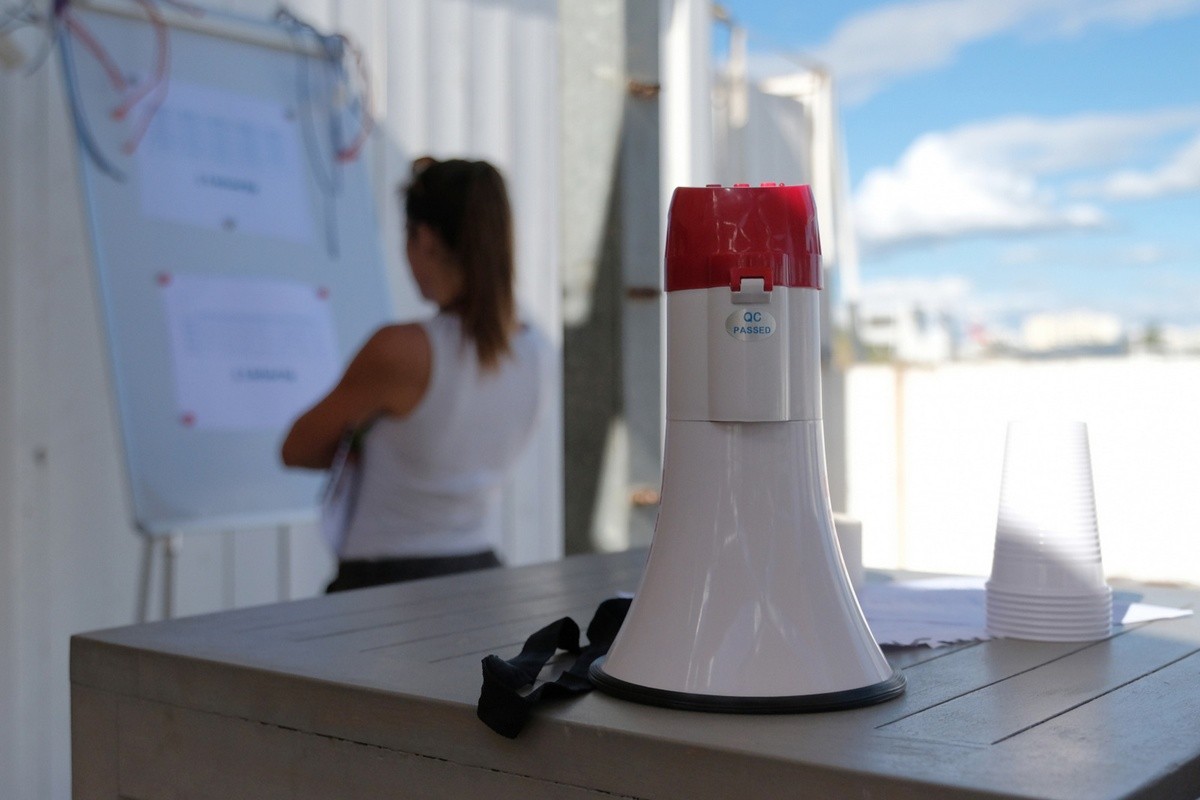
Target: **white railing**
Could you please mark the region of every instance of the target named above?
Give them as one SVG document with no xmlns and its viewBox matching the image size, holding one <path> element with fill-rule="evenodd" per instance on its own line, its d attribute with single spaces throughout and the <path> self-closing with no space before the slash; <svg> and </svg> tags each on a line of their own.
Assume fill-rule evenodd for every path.
<svg viewBox="0 0 1200 800">
<path fill-rule="evenodd" d="M 1047 416 L 1088 422 L 1103 559 L 1108 576 L 1200 584 L 1200 414 L 1196 413 L 1197 388 L 1200 384 L 1200 358 L 1137 356 L 1036 362 L 1006 361 L 943 364 L 937 366 L 855 365 L 847 373 L 848 511 L 863 520 L 864 561 L 871 566 L 987 575 L 990 569 L 1006 424 L 1009 419 Z"/>
</svg>

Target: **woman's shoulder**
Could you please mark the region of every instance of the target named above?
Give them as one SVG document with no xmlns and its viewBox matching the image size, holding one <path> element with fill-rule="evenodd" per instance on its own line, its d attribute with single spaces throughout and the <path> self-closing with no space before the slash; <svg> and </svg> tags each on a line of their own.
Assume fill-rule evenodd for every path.
<svg viewBox="0 0 1200 800">
<path fill-rule="evenodd" d="M 421 349 L 427 352 L 429 345 L 429 338 L 424 322 L 406 322 L 383 325 L 374 331 L 362 348 L 363 354 L 388 362 L 402 362 L 420 355 Z"/>
<path fill-rule="evenodd" d="M 386 325 L 377 329 L 363 345 L 351 366 L 351 372 L 360 377 L 363 384 L 373 386 L 383 399 L 383 409 L 389 413 L 403 415 L 412 410 L 424 394 L 430 379 L 432 360 L 431 344 L 424 327 L 419 321 Z"/>
</svg>

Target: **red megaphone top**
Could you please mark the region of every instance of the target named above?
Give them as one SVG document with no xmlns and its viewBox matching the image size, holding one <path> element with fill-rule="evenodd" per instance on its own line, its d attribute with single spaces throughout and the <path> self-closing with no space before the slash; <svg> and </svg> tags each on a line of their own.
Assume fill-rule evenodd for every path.
<svg viewBox="0 0 1200 800">
<path fill-rule="evenodd" d="M 809 185 L 785 186 L 766 182 L 755 188 L 743 183 L 728 187 L 713 185 L 702 188 L 677 188 L 673 194 L 668 219 L 665 261 L 667 291 L 721 287 L 739 290 L 742 278 L 761 277 L 768 292 L 774 286 L 821 288 L 821 253 L 814 199 Z"/>
</svg>

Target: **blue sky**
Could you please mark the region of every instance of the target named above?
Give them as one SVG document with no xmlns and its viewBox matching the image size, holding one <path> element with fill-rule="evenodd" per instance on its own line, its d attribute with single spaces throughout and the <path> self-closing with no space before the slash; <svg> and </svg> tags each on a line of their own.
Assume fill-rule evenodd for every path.
<svg viewBox="0 0 1200 800">
<path fill-rule="evenodd" d="M 785 2 L 781 0 L 727 0 L 722 4 L 749 35 L 753 71 L 761 77 L 787 68 L 782 56 L 791 53 L 828 65 L 835 78 L 858 232 L 863 291 L 915 297 L 954 309 L 963 321 L 1010 327 L 1031 312 L 1085 310 L 1115 314 L 1135 331 L 1150 322 L 1200 326 L 1200 0 L 919 0 L 915 2 Z"/>
</svg>

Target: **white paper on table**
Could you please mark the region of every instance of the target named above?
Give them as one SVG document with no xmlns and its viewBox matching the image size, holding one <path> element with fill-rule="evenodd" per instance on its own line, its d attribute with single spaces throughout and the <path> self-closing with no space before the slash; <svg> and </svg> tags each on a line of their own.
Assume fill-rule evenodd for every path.
<svg viewBox="0 0 1200 800">
<path fill-rule="evenodd" d="M 172 80 L 168 96 L 156 113 L 136 153 L 142 212 L 145 216 L 216 230 L 247 232 L 306 244 L 314 239 L 314 227 L 305 177 L 307 172 L 297 118 L 280 103 L 271 103 L 255 97 Z"/>
<path fill-rule="evenodd" d="M 1119 601 L 1114 601 L 1114 624 L 1127 625 L 1164 619 L 1170 619 L 1188 616 L 1194 612 L 1190 609 L 1184 609 L 1165 607 L 1141 603 L 1131 603 L 1123 606 Z"/>
<path fill-rule="evenodd" d="M 986 630 L 985 597 L 982 589 L 983 579 L 968 577 L 939 577 L 935 578 L 887 583 L 866 583 L 858 593 L 859 601 L 872 632 L 879 644 L 905 646 L 923 645 L 937 647 L 959 642 L 992 639 Z"/>
<path fill-rule="evenodd" d="M 334 324 L 327 293 L 318 287 L 300 282 L 261 278 L 165 274 L 159 278 L 169 332 L 180 424 L 198 429 L 221 430 L 281 429 L 331 387 L 340 371 Z"/>
<path fill-rule="evenodd" d="M 858 593 L 859 601 L 876 641 L 881 645 L 938 647 L 961 642 L 982 641 L 994 638 L 986 629 L 986 578 L 948 576 L 888 583 L 868 583 Z M 1131 601 L 1118 593 L 1114 596 L 1113 619 L 1115 626 L 1188 616 L 1193 613 L 1190 609 L 1171 608 Z"/>
</svg>

